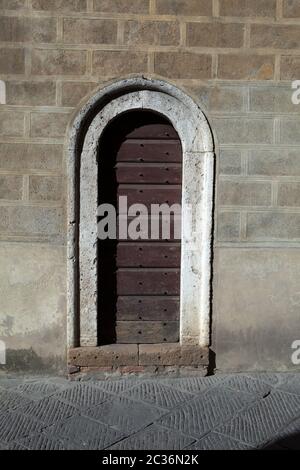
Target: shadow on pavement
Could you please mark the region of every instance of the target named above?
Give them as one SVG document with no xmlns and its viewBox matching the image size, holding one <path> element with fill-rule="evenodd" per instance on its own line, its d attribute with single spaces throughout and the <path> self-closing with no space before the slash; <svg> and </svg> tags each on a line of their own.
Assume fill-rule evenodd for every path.
<svg viewBox="0 0 300 470">
<path fill-rule="evenodd" d="M 279 438 L 271 443 L 263 447 L 261 450 L 300 450 L 300 429 L 298 432 L 290 433 L 281 438 Z"/>
</svg>

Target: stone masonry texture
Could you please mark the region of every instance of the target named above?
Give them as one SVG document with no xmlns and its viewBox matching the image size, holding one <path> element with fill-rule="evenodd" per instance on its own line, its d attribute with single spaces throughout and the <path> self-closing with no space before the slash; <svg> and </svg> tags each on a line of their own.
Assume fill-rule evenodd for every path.
<svg viewBox="0 0 300 470">
<path fill-rule="evenodd" d="M 67 164 L 64 151 L 67 129 L 74 115 L 100 85 L 131 74 L 158 76 L 170 81 L 194 97 L 207 117 L 215 139 L 216 163 L 213 258 L 212 351 L 216 353 L 216 368 L 223 371 L 278 370 L 284 371 L 300 369 L 291 362 L 292 342 L 299 339 L 299 289 L 295 279 L 299 279 L 300 209 L 300 106 L 292 103 L 292 80 L 300 80 L 300 0 L 0 0 L 0 78 L 6 85 L 6 102 L 0 105 L 0 282 L 0 337 L 7 345 L 9 362 L 4 370 L 31 370 L 48 373 L 66 373 L 66 270 Z M 192 444 L 170 425 L 170 433 L 187 446 Z M 108 435 L 107 446 L 112 445 L 122 431 L 117 430 Z M 226 432 L 230 441 L 239 439 L 228 427 Z M 23 417 L 27 425 L 38 432 L 30 417 Z M 244 445 L 253 445 L 249 433 Z M 62 434 L 71 432 L 73 426 L 61 430 Z M 211 434 L 211 440 L 218 443 L 218 435 Z M 239 402 L 232 401 L 233 408 L 238 410 Z M 143 439 L 152 439 L 151 430 Z M 58 445 L 50 439 L 46 445 Z M 210 439 L 200 445 L 209 445 Z"/>
</svg>

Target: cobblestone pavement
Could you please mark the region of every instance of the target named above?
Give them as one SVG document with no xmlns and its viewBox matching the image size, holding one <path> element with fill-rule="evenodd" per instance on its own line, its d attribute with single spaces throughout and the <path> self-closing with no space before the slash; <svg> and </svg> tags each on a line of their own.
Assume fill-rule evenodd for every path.
<svg viewBox="0 0 300 470">
<path fill-rule="evenodd" d="M 167 450 L 252 449 L 256 448 L 275 449 L 300 449 L 300 374 L 244 374 L 240 375 L 218 375 L 205 378 L 159 379 L 127 379 L 100 381 L 91 380 L 78 382 L 72 382 L 59 378 L 45 378 L 33 377 L 25 379 L 0 378 L 0 449 L 49 449 L 72 449 Z"/>
</svg>

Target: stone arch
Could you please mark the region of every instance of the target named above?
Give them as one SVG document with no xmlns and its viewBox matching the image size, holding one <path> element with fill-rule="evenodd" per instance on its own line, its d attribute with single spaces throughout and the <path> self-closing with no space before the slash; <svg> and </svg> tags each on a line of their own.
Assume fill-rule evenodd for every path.
<svg viewBox="0 0 300 470">
<path fill-rule="evenodd" d="M 212 133 L 205 117 L 199 106 L 191 97 L 175 86 L 163 80 L 143 77 L 131 77 L 110 84 L 99 90 L 82 108 L 75 118 L 69 131 L 67 152 L 68 170 L 68 346 L 71 348 L 79 346 L 97 346 L 97 220 L 96 216 L 97 202 L 97 157 L 99 142 L 103 131 L 111 120 L 122 113 L 132 110 L 147 110 L 156 112 L 166 117 L 176 130 L 181 140 L 183 153 L 182 207 L 182 241 L 180 307 L 180 343 L 208 347 L 210 340 L 211 253 L 214 169 L 214 149 Z"/>
</svg>

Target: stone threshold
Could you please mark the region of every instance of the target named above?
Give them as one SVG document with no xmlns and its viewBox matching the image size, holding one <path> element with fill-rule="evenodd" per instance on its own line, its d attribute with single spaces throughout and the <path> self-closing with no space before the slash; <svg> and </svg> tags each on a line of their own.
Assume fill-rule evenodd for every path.
<svg viewBox="0 0 300 470">
<path fill-rule="evenodd" d="M 96 347 L 83 347 L 73 348 L 68 351 L 68 363 L 70 373 L 74 373 L 84 368 L 102 369 L 131 368 L 137 368 L 136 371 L 146 366 L 163 367 L 169 366 L 182 367 L 189 367 L 208 366 L 209 362 L 209 349 L 200 347 L 196 345 L 182 345 L 178 343 L 163 343 L 159 344 L 115 344 Z"/>
</svg>

